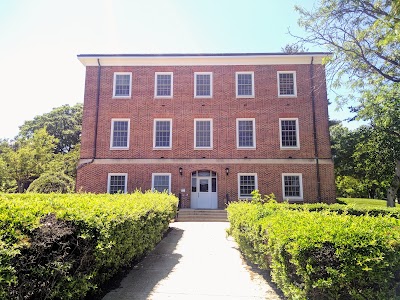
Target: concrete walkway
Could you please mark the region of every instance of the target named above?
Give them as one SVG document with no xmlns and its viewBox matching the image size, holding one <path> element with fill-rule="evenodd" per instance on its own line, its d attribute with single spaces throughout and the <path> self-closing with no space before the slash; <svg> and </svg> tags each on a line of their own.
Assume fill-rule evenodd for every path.
<svg viewBox="0 0 400 300">
<path fill-rule="evenodd" d="M 171 230 L 168 234 L 148 256 L 136 266 L 132 270 L 122 281 L 120 287 L 108 293 L 102 300 L 149 299 L 172 299 L 176 300 L 185 299 L 276 299 L 283 299 L 268 282 L 268 277 L 256 268 L 248 265 L 239 252 L 236 244 L 231 237 L 227 238 L 225 231 L 229 226 L 228 222 L 214 223 L 179 223 L 171 223 Z"/>
</svg>

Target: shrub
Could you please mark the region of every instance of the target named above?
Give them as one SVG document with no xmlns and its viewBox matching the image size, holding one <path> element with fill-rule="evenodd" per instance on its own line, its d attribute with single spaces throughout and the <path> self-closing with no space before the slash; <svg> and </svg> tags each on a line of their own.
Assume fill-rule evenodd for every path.
<svg viewBox="0 0 400 300">
<path fill-rule="evenodd" d="M 70 177 L 63 173 L 57 172 L 59 173 L 45 173 L 31 183 L 26 192 L 41 193 L 69 193 L 74 192 L 75 187 L 75 183 L 74 179 Z"/>
<path fill-rule="evenodd" d="M 0 195 L 0 299 L 82 299 L 89 293 L 93 293 L 99 286 L 118 272 L 123 267 L 142 256 L 153 248 L 168 227 L 171 219 L 176 213 L 177 197 L 163 193 L 137 192 L 126 195 L 108 195 L 79 194 L 70 195 L 52 194 L 48 195 L 40 194 Z"/>
<path fill-rule="evenodd" d="M 273 279 L 289 299 L 394 299 L 399 296 L 395 292 L 399 286 L 400 262 L 400 241 L 399 220 L 388 216 L 379 216 L 373 217 L 368 215 L 356 216 L 324 210 L 310 212 L 307 207 L 294 209 L 288 204 L 271 204 L 231 203 L 228 208 L 228 217 L 231 224 L 229 231 L 238 243 L 240 248 L 247 257 L 264 268 L 270 268 Z"/>
</svg>

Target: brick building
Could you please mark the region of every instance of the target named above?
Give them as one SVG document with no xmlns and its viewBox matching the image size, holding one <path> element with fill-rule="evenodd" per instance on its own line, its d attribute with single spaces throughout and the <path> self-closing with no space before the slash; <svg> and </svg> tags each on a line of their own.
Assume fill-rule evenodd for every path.
<svg viewBox="0 0 400 300">
<path fill-rule="evenodd" d="M 279 201 L 287 199 L 293 202 L 335 202 L 335 193 L 333 164 L 331 157 L 328 124 L 328 105 L 325 72 L 322 60 L 328 53 L 301 53 L 295 54 L 269 53 L 243 54 L 163 54 L 101 55 L 91 54 L 77 55 L 86 70 L 81 156 L 77 177 L 77 190 L 99 193 L 129 192 L 139 189 L 167 190 L 181 197 L 183 207 L 216 209 L 225 207 L 227 200 L 251 198 L 251 191 L 258 188 L 262 194 L 274 193 Z"/>
</svg>

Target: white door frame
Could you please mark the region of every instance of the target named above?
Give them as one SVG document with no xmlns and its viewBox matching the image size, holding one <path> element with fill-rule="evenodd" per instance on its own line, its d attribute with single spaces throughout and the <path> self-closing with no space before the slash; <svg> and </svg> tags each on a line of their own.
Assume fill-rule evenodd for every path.
<svg viewBox="0 0 400 300">
<path fill-rule="evenodd" d="M 199 170 L 192 173 L 191 178 L 192 185 L 191 200 L 191 208 L 196 209 L 218 209 L 217 182 L 217 177 L 215 172 L 207 170 Z M 215 186 L 213 186 L 213 179 L 215 182 Z M 206 175 L 208 171 L 209 175 Z"/>
</svg>

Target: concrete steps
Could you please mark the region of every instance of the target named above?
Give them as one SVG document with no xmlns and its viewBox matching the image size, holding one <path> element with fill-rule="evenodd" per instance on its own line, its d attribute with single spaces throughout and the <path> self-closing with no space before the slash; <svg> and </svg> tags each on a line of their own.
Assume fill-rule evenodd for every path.
<svg viewBox="0 0 400 300">
<path fill-rule="evenodd" d="M 178 222 L 227 222 L 227 214 L 226 210 L 212 210 L 184 209 L 180 209 L 178 212 L 176 220 Z"/>
</svg>

